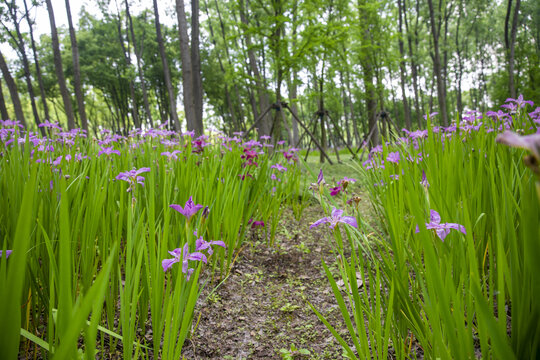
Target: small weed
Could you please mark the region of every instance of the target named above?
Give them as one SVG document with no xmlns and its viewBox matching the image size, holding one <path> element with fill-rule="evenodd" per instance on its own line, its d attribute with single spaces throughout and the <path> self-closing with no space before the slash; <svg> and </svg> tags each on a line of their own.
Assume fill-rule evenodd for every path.
<svg viewBox="0 0 540 360">
<path fill-rule="evenodd" d="M 283 348 L 279 350 L 280 356 L 281 354 L 282 359 L 287 360 L 292 360 L 296 359 L 305 358 L 310 355 L 312 355 L 310 351 L 306 349 L 297 349 L 295 345 L 293 345 L 295 344 L 291 345 L 290 349 L 285 349 Z"/>
</svg>

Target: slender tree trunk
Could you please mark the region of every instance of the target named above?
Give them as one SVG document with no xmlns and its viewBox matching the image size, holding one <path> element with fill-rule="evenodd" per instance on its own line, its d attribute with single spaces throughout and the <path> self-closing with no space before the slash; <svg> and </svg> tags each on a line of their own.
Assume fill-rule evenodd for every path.
<svg viewBox="0 0 540 360">
<path fill-rule="evenodd" d="M 9 116 L 6 105 L 4 96 L 3 94 L 2 83 L 0 80 L 0 115 L 2 120 L 8 120 L 9 118 Z"/>
<path fill-rule="evenodd" d="M 164 80 L 166 85 L 169 101 L 170 113 L 172 120 L 172 127 L 177 131 L 181 131 L 180 123 L 178 117 L 176 105 L 176 98 L 172 82 L 164 45 L 159 18 L 159 12 L 158 7 L 157 0 L 153 0 L 154 13 L 155 17 L 156 35 L 157 40 L 164 73 Z M 166 119 L 162 117 L 162 122 L 166 122 Z"/>
<path fill-rule="evenodd" d="M 463 0 L 460 0 L 458 4 L 458 15 L 456 29 L 455 41 L 457 57 L 457 72 L 456 76 L 457 84 L 457 100 L 456 98 L 458 115 L 462 115 L 461 114 L 463 110 L 462 97 L 462 84 L 463 68 L 462 49 L 460 45 L 460 29 L 461 19 L 463 12 Z"/>
<path fill-rule="evenodd" d="M 440 29 L 438 32 L 436 29 L 435 14 L 432 0 L 428 0 L 430 19 L 431 30 L 433 42 L 433 59 L 434 71 L 436 76 L 437 92 L 439 107 L 439 111 L 443 126 L 448 126 L 448 118 L 447 114 L 445 94 L 444 83 L 443 75 L 442 74 L 439 47 Z"/>
<path fill-rule="evenodd" d="M 324 98 L 323 95 L 323 82 L 324 74 L 321 74 L 321 78 L 319 80 L 319 105 L 318 114 L 320 122 L 321 136 L 321 147 L 323 151 L 320 152 L 320 163 L 324 163 L 325 159 L 324 152 L 326 152 L 327 146 L 327 140 L 325 120 Z"/>
<path fill-rule="evenodd" d="M 51 31 L 51 37 L 53 49 L 55 70 L 56 75 L 64 105 L 68 124 L 68 129 L 73 129 L 76 127 L 74 117 L 74 113 L 69 92 L 66 83 L 63 69 L 58 37 L 53 8 L 50 0 L 46 0 L 50 23 Z"/>
<path fill-rule="evenodd" d="M 354 111 L 354 105 L 352 99 L 352 93 L 350 83 L 350 73 L 348 69 L 347 68 L 346 75 L 346 79 L 347 97 L 347 101 L 349 108 L 349 112 L 352 119 L 353 132 L 354 138 L 355 140 L 357 145 L 360 144 L 360 136 L 358 128 L 359 126 L 358 122 L 357 117 Z"/>
<path fill-rule="evenodd" d="M 6 62 L 0 50 L 0 69 L 7 86 L 10 93 L 11 100 L 14 108 L 16 120 L 20 121 L 22 125 L 26 128 L 26 123 L 16 84 L 13 78 L 10 73 Z"/>
<path fill-rule="evenodd" d="M 236 99 L 236 105 L 238 109 L 238 117 L 239 129 L 245 129 L 245 124 L 243 108 L 242 104 L 244 102 L 240 93 L 239 87 L 237 82 L 234 77 L 232 81 L 233 83 L 234 91 Z M 226 36 L 225 30 L 225 26 L 222 18 L 220 8 L 217 0 L 214 1 L 220 24 L 221 33 L 225 51 L 227 58 L 228 67 L 231 69 L 233 68 L 231 57 L 228 45 L 228 40 Z M 237 49 L 239 48 L 237 41 L 237 40 L 233 41 Z M 234 21 L 236 22 L 236 17 L 233 12 Z M 237 39 L 239 37 L 234 37 Z"/>
<path fill-rule="evenodd" d="M 351 145 L 350 120 L 350 116 L 349 118 L 347 99 L 345 86 L 344 83 L 343 71 L 339 71 L 339 77 L 341 88 L 341 93 L 343 109 L 343 113 L 345 120 L 346 145 Z"/>
<path fill-rule="evenodd" d="M 11 19 L 14 25 L 17 38 L 15 41 L 20 54 L 27 88 L 28 94 L 30 98 L 31 106 L 35 122 L 42 135 L 46 135 L 44 129 L 39 127 L 40 123 L 40 119 L 35 99 L 35 95 L 32 83 L 30 72 L 30 67 L 26 52 L 24 41 L 20 29 L 19 23 L 17 17 L 17 10 L 13 2 L 9 8 Z"/>
<path fill-rule="evenodd" d="M 183 0 L 176 0 L 176 8 L 180 46 L 180 52 L 182 72 L 182 83 L 184 104 L 184 108 L 187 124 L 187 129 L 191 131 L 197 131 L 195 102 L 193 69 L 191 53 L 189 43 L 187 24 L 185 9 Z"/>
<path fill-rule="evenodd" d="M 240 131 L 241 127 L 238 121 L 234 107 L 229 89 L 229 86 L 227 82 L 224 82 L 224 89 L 225 97 L 228 109 L 231 119 L 232 126 L 233 132 Z M 205 1 L 204 5 L 205 7 L 205 11 L 208 19 L 208 23 L 210 34 L 210 39 L 212 43 L 217 54 L 218 61 L 222 74 L 225 79 L 227 73 L 224 67 L 215 36 L 207 2 Z"/>
<path fill-rule="evenodd" d="M 369 130 L 367 132 L 372 134 L 369 142 L 371 146 L 379 144 L 379 133 L 377 125 L 377 118 L 376 114 L 377 110 L 377 99 L 376 86 L 374 82 L 374 73 L 371 56 L 369 55 L 373 52 L 372 47 L 373 47 L 372 38 L 368 26 L 368 15 L 365 3 L 366 2 L 361 0 L 358 4 L 359 11 L 363 24 L 362 43 L 367 50 L 362 56 L 360 61 L 363 72 L 363 77 L 366 96 L 366 106 Z"/>
<path fill-rule="evenodd" d="M 41 69 L 39 64 L 35 42 L 33 34 L 33 25 L 30 20 L 28 7 L 26 0 L 24 0 L 25 13 L 25 17 L 28 24 L 31 43 L 32 52 L 33 54 L 36 72 L 37 81 L 39 86 L 41 99 L 46 120 L 50 120 L 49 110 L 41 72 Z"/>
<path fill-rule="evenodd" d="M 297 73 L 293 70 L 289 75 L 290 75 L 288 87 L 289 91 L 289 101 L 291 105 L 290 107 L 293 114 L 291 119 L 292 131 L 292 138 L 291 145 L 295 147 L 298 146 L 299 140 L 299 130 L 298 123 L 294 117 L 298 117 L 299 114 L 297 102 L 297 81 L 298 81 L 297 77 Z"/>
<path fill-rule="evenodd" d="M 203 114 L 203 92 L 201 74 L 200 46 L 199 15 L 199 0 L 191 0 L 191 56 L 192 74 L 193 80 L 192 84 L 193 88 L 194 105 L 195 113 L 195 122 L 196 132 L 201 135 L 203 134 L 203 124 L 202 120 Z"/>
<path fill-rule="evenodd" d="M 413 54 L 413 45 L 412 32 L 410 31 L 407 16 L 407 0 L 404 0 L 404 9 L 403 14 L 406 31 L 407 35 L 408 45 L 408 50 L 409 56 L 411 60 L 411 73 L 413 81 L 414 96 L 414 100 L 416 113 L 416 120 L 419 128 L 422 128 L 422 110 L 420 106 L 420 99 L 418 81 L 418 75 L 417 71 L 418 67 L 415 58 Z M 417 46 L 417 39 L 418 33 L 417 33 L 419 13 L 419 4 L 418 0 L 416 2 L 417 15 L 414 34 L 416 38 L 415 43 Z"/>
<path fill-rule="evenodd" d="M 129 43 L 129 35 L 125 35 L 128 39 L 128 44 L 127 49 L 124 43 L 124 37 L 122 31 L 122 23 L 121 18 L 120 9 L 118 9 L 118 15 L 117 28 L 118 40 L 122 50 L 126 64 L 129 70 L 131 67 L 131 53 Z M 129 92 L 130 90 L 129 98 L 132 104 L 131 109 L 131 113 L 133 121 L 134 127 L 139 128 L 140 124 L 138 113 L 138 105 L 137 101 L 134 81 L 130 75 L 129 82 Z M 127 109 L 129 113 L 129 108 L 130 108 L 128 104 Z"/>
<path fill-rule="evenodd" d="M 150 127 L 153 127 L 153 122 L 149 104 L 148 95 L 144 74 L 143 68 L 141 62 L 141 58 L 143 51 L 143 42 L 141 39 L 140 49 L 138 43 L 135 36 L 132 18 L 130 13 L 129 2 L 128 0 L 125 0 L 126 15 L 128 21 L 131 38 L 133 45 L 136 58 L 139 80 L 141 84 L 141 88 L 143 95 L 143 100 L 146 117 L 146 119 Z M 146 13 L 145 18 L 146 20 Z M 144 38 L 144 31 L 143 36 Z"/>
<path fill-rule="evenodd" d="M 79 57 L 79 53 L 78 46 L 76 38 L 75 30 L 73 26 L 69 0 L 65 0 L 68 22 L 69 26 L 69 30 L 72 52 L 72 56 L 74 76 L 74 86 L 78 108 L 79 118 L 80 116 L 82 128 L 86 131 L 88 131 L 88 122 L 86 114 L 84 99 L 84 94 L 82 86 L 80 71 Z"/>
<path fill-rule="evenodd" d="M 296 102 L 297 98 L 297 72 L 295 68 L 291 68 L 289 74 L 288 80 L 289 96 L 289 100 L 291 104 L 290 108 L 293 115 L 291 118 L 292 132 L 292 138 L 290 144 L 295 147 L 298 146 L 299 138 L 299 133 L 298 122 L 295 120 L 298 116 L 298 107 Z M 293 25 L 292 34 L 292 48 L 295 49 L 297 45 L 297 41 L 298 5 L 298 0 L 293 0 L 293 18 L 292 27 Z"/>
<path fill-rule="evenodd" d="M 404 10 L 402 5 L 401 0 L 398 0 L 399 21 L 398 22 L 399 34 L 398 41 L 400 56 L 401 58 L 399 64 L 400 72 L 401 88 L 403 100 L 404 113 L 405 123 L 406 128 L 410 130 L 412 126 L 410 114 L 409 110 L 409 106 L 405 89 L 406 82 L 405 67 L 405 55 L 403 39 L 402 40 L 403 34 L 402 24 L 403 22 L 403 14 Z"/>
<path fill-rule="evenodd" d="M 261 114 L 270 106 L 270 102 L 269 97 L 258 67 L 256 58 L 252 47 L 250 34 L 245 33 L 245 40 L 247 49 L 249 66 L 255 80 L 259 101 L 259 110 Z M 271 125 L 271 117 L 267 115 L 260 121 L 260 125 L 258 131 L 259 135 L 270 135 Z M 240 17 L 243 24 L 248 25 L 248 21 L 244 11 L 244 7 L 243 0 L 239 0 L 240 8 Z"/>
<path fill-rule="evenodd" d="M 509 74 L 508 82 L 510 97 L 516 98 L 516 93 L 514 76 L 515 68 L 515 41 L 517 33 L 517 28 L 519 20 L 519 12 L 521 0 L 516 0 L 513 13 L 512 22 L 512 27 L 510 33 L 510 39 L 508 34 L 509 28 L 509 20 L 511 16 L 512 8 L 512 0 L 508 0 L 507 12 L 505 19 L 505 44 L 507 56 L 508 66 L 508 76 Z"/>
</svg>

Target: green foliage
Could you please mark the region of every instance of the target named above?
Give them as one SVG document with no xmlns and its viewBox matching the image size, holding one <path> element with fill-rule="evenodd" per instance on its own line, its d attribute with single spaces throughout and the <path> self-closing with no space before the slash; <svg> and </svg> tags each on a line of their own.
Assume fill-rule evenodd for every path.
<svg viewBox="0 0 540 360">
<path fill-rule="evenodd" d="M 180 359 L 183 345 L 191 333 L 196 304 L 203 286 L 215 286 L 215 277 L 226 278 L 238 249 L 244 244 L 252 220 L 265 222 L 263 233 L 268 244 L 273 244 L 282 204 L 297 203 L 302 190 L 299 186 L 300 172 L 294 164 L 287 164 L 281 153 L 258 155 L 259 166 L 244 166 L 243 148 L 234 142 L 227 142 L 227 151 L 218 138 L 210 145 L 196 152 L 190 136 L 180 138 L 178 160 L 170 160 L 159 154 L 169 149 L 158 138 L 134 136 L 109 144 L 123 154 L 97 155 L 101 148 L 96 141 L 74 136 L 74 145 L 61 144 L 62 135 L 51 134 L 53 152 L 41 151 L 28 139 L 14 137 L 15 147 L 1 140 L 0 180 L 0 242 L 2 251 L 14 250 L 9 259 L 0 258 L 0 318 L 4 328 L 0 349 L 3 358 L 12 358 L 28 352 L 37 344 L 42 358 L 94 358 L 121 348 L 123 359 L 160 355 L 164 359 Z M 189 279 L 182 271 L 181 261 L 164 274 L 162 259 L 172 258 L 168 251 L 187 245 L 193 253 L 198 236 L 208 241 L 222 240 L 227 247 L 214 246 L 213 255 L 207 254 L 208 263 L 197 266 Z M 170 208 L 170 204 L 184 204 L 191 195 L 197 203 L 209 206 L 209 213 L 203 216 L 201 210 L 188 221 L 181 214 Z M 129 184 L 115 178 L 121 171 L 150 166 L 150 172 L 145 173 L 144 187 L 137 183 L 128 193 Z M 269 166 L 278 161 L 289 169 L 281 173 Z M 272 174 L 278 175 L 280 181 L 270 179 Z M 19 342 L 21 335 L 30 342 Z M 145 337 L 151 327 L 152 337 Z M 89 157 L 80 160 L 81 153 Z M 190 261 L 191 268 L 198 262 Z"/>
</svg>

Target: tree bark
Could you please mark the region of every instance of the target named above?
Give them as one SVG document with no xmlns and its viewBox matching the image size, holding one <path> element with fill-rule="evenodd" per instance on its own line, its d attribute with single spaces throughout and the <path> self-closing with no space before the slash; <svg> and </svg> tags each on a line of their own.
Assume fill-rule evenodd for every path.
<svg viewBox="0 0 540 360">
<path fill-rule="evenodd" d="M 203 124 L 202 120 L 203 114 L 203 92 L 201 74 L 200 45 L 199 14 L 199 0 L 191 0 L 191 49 L 190 47 L 191 55 L 192 74 L 193 80 L 192 84 L 193 86 L 193 91 L 195 115 L 196 132 L 201 135 L 203 134 Z"/>
<path fill-rule="evenodd" d="M 403 14 L 404 10 L 402 5 L 401 0 L 398 0 L 398 9 L 399 13 L 398 24 L 399 34 L 398 41 L 400 56 L 400 60 L 399 64 L 400 72 L 401 88 L 403 100 L 404 114 L 406 128 L 410 130 L 412 126 L 407 97 L 405 89 L 406 82 L 405 67 L 405 55 L 403 39 Z"/>
<path fill-rule="evenodd" d="M 231 118 L 232 128 L 234 132 L 240 131 L 240 125 L 238 121 L 236 116 L 236 112 L 232 101 L 228 83 L 225 80 L 224 87 L 225 97 L 229 113 Z M 222 59 L 219 52 L 215 35 L 212 24 L 208 6 L 206 0 L 205 1 L 205 11 L 208 19 L 208 23 L 210 34 L 210 39 L 217 53 L 218 62 L 222 73 L 224 78 L 226 78 L 226 71 L 224 67 Z"/>
<path fill-rule="evenodd" d="M 432 0 L 428 0 L 430 19 L 431 30 L 433 42 L 433 59 L 434 71 L 436 76 L 437 92 L 439 107 L 439 114 L 441 118 L 443 126 L 448 126 L 448 120 L 445 95 L 444 82 L 441 69 L 441 64 L 439 48 L 440 28 L 438 32 L 436 28 L 435 15 Z"/>
<path fill-rule="evenodd" d="M 5 102 L 5 98 L 4 98 L 2 86 L 2 82 L 0 80 L 0 115 L 2 120 L 8 120 L 9 118 L 9 116 Z"/>
<path fill-rule="evenodd" d="M 22 125 L 26 128 L 26 123 L 16 84 L 14 80 L 9 71 L 9 69 L 0 50 L 0 69 L 1 71 L 7 86 L 10 93 L 11 100 L 14 108 L 16 120 L 20 121 Z"/>
<path fill-rule="evenodd" d="M 363 23 L 362 40 L 363 45 L 366 50 L 360 60 L 361 66 L 363 70 L 363 77 L 366 95 L 366 106 L 368 121 L 369 133 L 372 134 L 369 141 L 371 146 L 380 144 L 379 133 L 377 125 L 376 109 L 377 105 L 377 101 L 376 86 L 374 82 L 374 74 L 372 61 L 369 57 L 372 52 L 373 45 L 371 35 L 368 26 L 368 11 L 365 5 L 365 1 L 360 0 L 358 4 L 358 9 Z"/>
<path fill-rule="evenodd" d="M 13 38 L 18 50 L 23 67 L 24 75 L 28 93 L 30 99 L 32 111 L 34 118 L 36 124 L 43 135 L 45 135 L 45 131 L 39 127 L 40 123 L 40 119 L 35 99 L 35 96 L 30 73 L 30 67 L 26 52 L 24 41 L 20 30 L 19 21 L 17 17 L 17 8 L 14 1 L 8 4 L 8 9 L 9 15 L 13 24 L 17 38 Z"/>
<path fill-rule="evenodd" d="M 457 100 L 456 98 L 458 115 L 462 115 L 461 114 L 463 110 L 462 97 L 462 85 L 463 67 L 462 50 L 460 44 L 460 30 L 461 18 L 463 14 L 463 0 L 460 0 L 458 4 L 458 16 L 457 20 L 455 40 L 457 59 L 457 72 L 456 76 L 457 84 Z"/>
<path fill-rule="evenodd" d="M 406 9 L 408 8 L 406 1 L 404 0 L 404 10 L 403 14 L 408 43 L 408 48 L 409 56 L 411 60 L 411 73 L 413 81 L 414 97 L 415 106 L 416 114 L 416 120 L 419 128 L 422 128 L 422 110 L 420 104 L 420 98 L 418 82 L 418 68 L 417 63 L 413 54 L 413 44 L 412 33 L 409 28 Z M 415 24 L 415 28 L 414 32 L 416 49 L 418 48 L 418 36 L 419 4 L 418 0 L 416 2 L 416 11 L 417 15 Z"/>
<path fill-rule="evenodd" d="M 268 94 L 264 85 L 264 82 L 259 71 L 255 55 L 252 47 L 250 34 L 245 33 L 245 39 L 247 50 L 249 66 L 255 80 L 259 101 L 259 110 L 261 114 L 270 106 L 270 102 Z M 271 125 L 271 117 L 267 115 L 260 123 L 262 123 L 258 130 L 259 136 L 266 135 L 270 135 Z M 244 5 L 243 0 L 239 0 L 240 8 L 240 17 L 243 24 L 247 26 L 248 25 L 248 21 L 244 11 Z"/>
<path fill-rule="evenodd" d="M 229 68 L 234 68 L 230 53 L 229 48 L 227 44 L 228 43 L 225 31 L 225 27 L 219 6 L 217 0 L 214 0 L 214 2 L 220 23 L 220 26 L 222 38 Z M 241 95 L 237 81 L 233 78 L 233 85 L 237 103 L 238 111 L 238 117 L 239 129 L 246 129 L 243 108 L 242 104 L 244 102 Z M 236 17 L 233 12 L 233 18 L 236 23 Z M 239 48 L 237 41 L 235 41 L 236 48 Z M 250 91 L 250 101 L 253 96 Z"/>
<path fill-rule="evenodd" d="M 71 45 L 74 76 L 74 86 L 76 97 L 78 109 L 79 116 L 81 120 L 82 128 L 86 131 L 88 131 L 88 122 L 86 114 L 85 104 L 84 99 L 84 94 L 82 86 L 80 71 L 79 54 L 78 46 L 76 38 L 75 30 L 73 26 L 69 0 L 65 0 L 68 22 Z"/>
<path fill-rule="evenodd" d="M 63 101 L 68 123 L 68 129 L 73 129 L 76 127 L 74 117 L 74 113 L 69 92 L 66 83 L 63 69 L 58 37 L 53 8 L 50 0 L 46 0 L 47 9 L 48 9 L 51 31 L 51 37 L 53 49 L 54 59 L 55 71 L 60 89 L 60 91 Z"/>
<path fill-rule="evenodd" d="M 176 0 L 176 8 L 180 46 L 181 63 L 183 80 L 182 83 L 184 103 L 184 108 L 188 130 L 193 131 L 198 135 L 202 135 L 202 121 L 200 124 L 197 119 L 196 101 L 195 99 L 194 70 L 192 62 L 192 55 L 189 42 L 185 9 L 183 0 Z M 195 14 L 198 18 L 198 5 L 197 8 L 197 14 Z M 199 0 L 191 0 L 195 2 Z"/>
<path fill-rule="evenodd" d="M 50 120 L 49 109 L 47 102 L 47 99 L 45 91 L 42 77 L 41 72 L 41 66 L 40 68 L 33 32 L 33 25 L 30 20 L 29 11 L 26 0 L 24 0 L 25 13 L 25 17 L 28 24 L 31 43 L 32 53 L 33 53 L 36 75 L 39 87 L 41 99 L 46 120 Z"/>
<path fill-rule="evenodd" d="M 172 119 L 172 127 L 177 131 L 181 131 L 181 126 L 178 117 L 176 105 L 176 99 L 173 86 L 172 85 L 171 77 L 165 50 L 161 29 L 159 18 L 159 14 L 157 0 L 153 0 L 154 13 L 155 17 L 156 36 L 157 40 L 164 73 L 164 80 L 166 85 L 169 101 L 170 110 L 170 114 Z M 168 121 L 166 119 L 162 118 L 162 122 Z"/>
<path fill-rule="evenodd" d="M 510 34 L 510 38 L 508 38 L 508 31 L 510 15 L 512 10 L 512 0 L 508 0 L 507 12 L 505 19 L 505 44 L 507 55 L 509 77 L 508 80 L 509 93 L 511 98 L 516 98 L 516 93 L 514 76 L 515 66 L 515 43 L 517 32 L 517 28 L 519 20 L 519 12 L 521 0 L 516 0 L 516 5 L 515 3 L 512 19 L 512 26 Z"/>
<path fill-rule="evenodd" d="M 141 83 L 141 88 L 143 95 L 143 100 L 146 117 L 146 119 L 150 127 L 153 127 L 153 122 L 149 104 L 148 93 L 144 76 L 144 71 L 141 62 L 141 58 L 143 51 L 143 42 L 141 39 L 141 45 L 139 49 L 135 35 L 132 18 L 130 12 L 129 4 L 128 0 L 125 0 L 126 14 L 128 21 L 131 38 L 133 45 L 136 58 L 139 80 Z M 145 14 L 145 20 L 146 18 L 146 12 Z M 144 37 L 144 31 L 143 34 Z"/>
</svg>

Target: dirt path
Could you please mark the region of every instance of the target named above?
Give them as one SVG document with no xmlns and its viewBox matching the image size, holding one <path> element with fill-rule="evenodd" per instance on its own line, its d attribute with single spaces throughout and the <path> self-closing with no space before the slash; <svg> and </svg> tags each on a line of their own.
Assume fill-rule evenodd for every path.
<svg viewBox="0 0 540 360">
<path fill-rule="evenodd" d="M 291 211 L 285 211 L 278 229 L 276 248 L 268 248 L 255 233 L 248 242 L 232 269 L 230 277 L 205 301 L 210 289 L 204 289 L 196 314 L 201 316 L 193 338 L 185 343 L 184 353 L 185 359 L 282 359 L 281 349 L 285 349 L 295 359 L 343 359 L 341 348 L 310 308 L 307 301 L 311 303 L 329 319 L 342 333 L 343 327 L 340 314 L 321 264 L 321 259 L 331 266 L 335 266 L 335 259 L 328 242 L 329 230 L 323 226 L 310 231 L 309 224 L 323 216 L 319 205 L 310 205 L 303 213 L 301 223 L 295 220 Z M 294 348 L 308 350 L 310 354 L 303 357 Z"/>
</svg>

